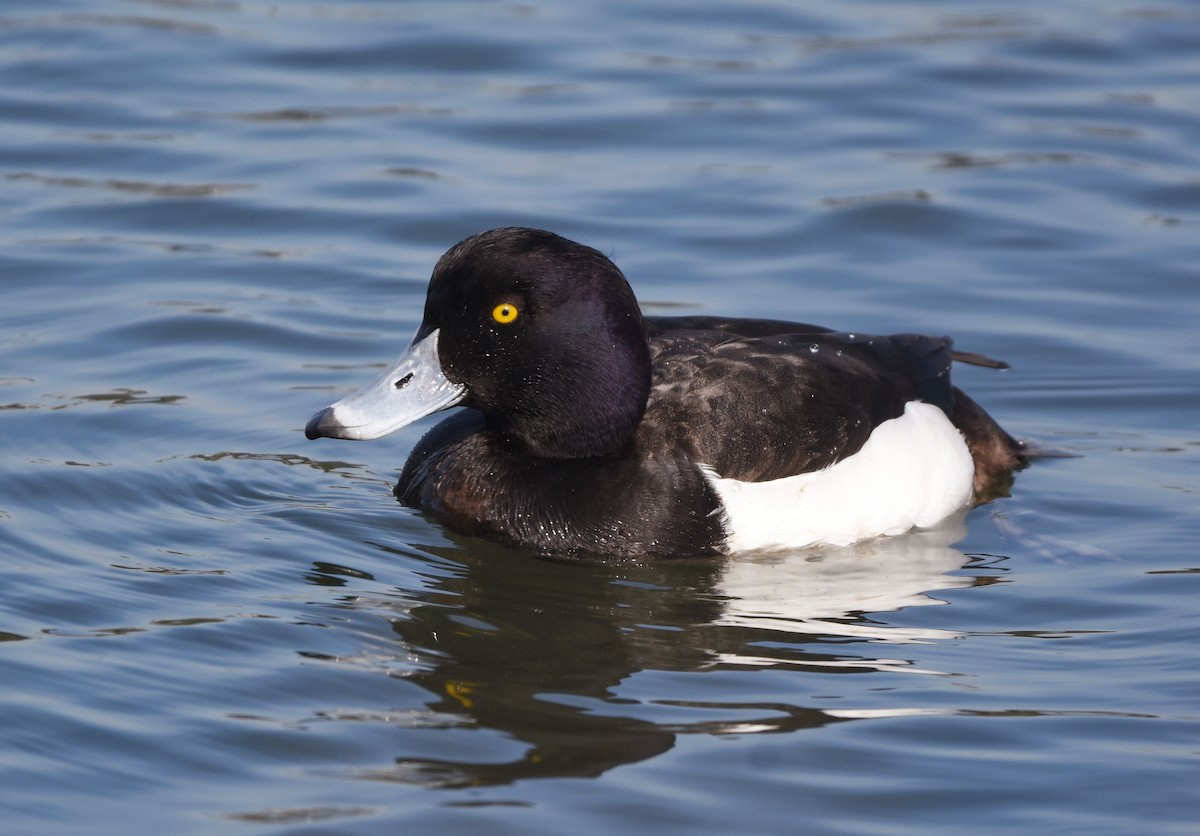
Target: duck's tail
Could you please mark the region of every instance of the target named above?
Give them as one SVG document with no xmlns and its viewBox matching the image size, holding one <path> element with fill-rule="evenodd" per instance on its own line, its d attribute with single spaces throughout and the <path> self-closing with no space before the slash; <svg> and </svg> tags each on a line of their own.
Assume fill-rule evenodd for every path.
<svg viewBox="0 0 1200 836">
<path fill-rule="evenodd" d="M 1004 361 L 995 359 L 978 353 L 952 350 L 952 359 L 957 362 L 994 369 L 1006 370 L 1011 368 L 1010 364 Z"/>
<path fill-rule="evenodd" d="M 959 389 L 954 387 L 955 402 L 952 420 L 965 439 L 975 464 L 974 495 L 976 504 L 982 504 L 999 497 L 1008 496 L 1015 472 L 1027 466 L 1029 456 L 1025 445 L 1006 432 L 981 406 Z"/>
</svg>

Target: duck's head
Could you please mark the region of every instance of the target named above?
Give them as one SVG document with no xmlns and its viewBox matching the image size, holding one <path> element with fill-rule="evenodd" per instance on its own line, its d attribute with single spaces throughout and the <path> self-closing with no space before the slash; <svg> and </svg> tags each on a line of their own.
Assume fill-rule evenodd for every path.
<svg viewBox="0 0 1200 836">
<path fill-rule="evenodd" d="M 316 414 L 305 427 L 308 438 L 370 439 L 386 435 L 428 414 L 460 404 L 482 411 L 490 428 L 504 435 L 529 454 L 553 458 L 576 458 L 608 454 L 620 448 L 631 437 L 645 409 L 650 385 L 650 361 L 642 316 L 631 288 L 618 268 L 601 252 L 542 230 L 503 227 L 476 235 L 452 247 L 436 264 L 428 290 L 423 320 L 407 351 L 374 382 Z"/>
</svg>

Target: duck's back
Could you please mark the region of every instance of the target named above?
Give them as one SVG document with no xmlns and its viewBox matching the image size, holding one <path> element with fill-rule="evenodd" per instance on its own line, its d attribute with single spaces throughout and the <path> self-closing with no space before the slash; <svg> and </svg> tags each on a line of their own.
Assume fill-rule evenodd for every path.
<svg viewBox="0 0 1200 836">
<path fill-rule="evenodd" d="M 797 323 L 700 317 L 647 318 L 653 369 L 651 397 L 638 435 L 647 450 L 678 448 L 724 477 L 753 482 L 772 480 L 825 468 L 858 452 L 878 425 L 903 415 L 907 403 L 919 399 L 953 416 L 955 393 L 948 380 L 952 354 L 950 338 L 903 335 L 884 337 L 846 334 Z"/>
</svg>

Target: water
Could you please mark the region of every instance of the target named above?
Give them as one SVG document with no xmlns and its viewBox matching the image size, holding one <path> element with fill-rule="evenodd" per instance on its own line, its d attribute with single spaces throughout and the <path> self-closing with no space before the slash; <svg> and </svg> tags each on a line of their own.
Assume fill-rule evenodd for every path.
<svg viewBox="0 0 1200 836">
<path fill-rule="evenodd" d="M 793 833 L 1195 832 L 1200 815 L 1199 557 L 1200 357 L 1200 10 L 1184 0 L 1039 3 L 575 4 L 8 0 L 0 14 L 0 560 L 0 787 L 4 832 L 31 833 L 711 832 Z M 862 331 L 954 333 L 960 347 L 1008 359 L 1012 373 L 960 368 L 957 379 L 1013 432 L 1075 456 L 1041 462 L 1019 476 L 1013 496 L 930 532 L 850 548 L 714 561 L 607 564 L 548 561 L 449 534 L 394 503 L 389 487 L 427 421 L 376 444 L 305 442 L 301 429 L 312 412 L 371 377 L 412 335 L 433 260 L 462 236 L 502 223 L 545 226 L 612 253 L 650 311 L 771 315 Z"/>
</svg>

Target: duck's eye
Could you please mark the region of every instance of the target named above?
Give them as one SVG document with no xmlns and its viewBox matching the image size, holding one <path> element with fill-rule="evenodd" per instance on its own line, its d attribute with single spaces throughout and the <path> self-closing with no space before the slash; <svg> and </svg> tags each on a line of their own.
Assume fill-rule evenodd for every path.
<svg viewBox="0 0 1200 836">
<path fill-rule="evenodd" d="M 509 324 L 513 322 L 518 318 L 519 312 L 518 308 L 514 305 L 508 302 L 497 305 L 492 312 L 492 318 L 497 322 L 501 324 Z"/>
</svg>

